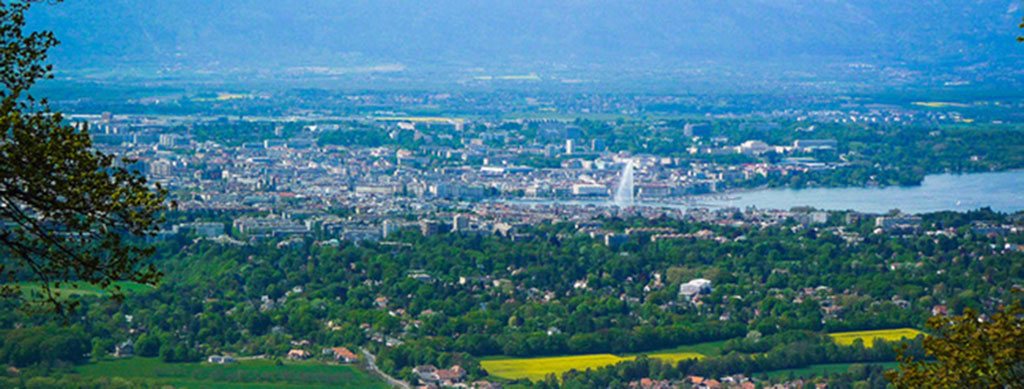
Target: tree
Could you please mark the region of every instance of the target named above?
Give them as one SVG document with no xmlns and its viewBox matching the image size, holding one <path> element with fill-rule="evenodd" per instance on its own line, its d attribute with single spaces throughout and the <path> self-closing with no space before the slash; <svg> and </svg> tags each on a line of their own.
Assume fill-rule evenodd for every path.
<svg viewBox="0 0 1024 389">
<path fill-rule="evenodd" d="M 116 300 L 124 297 L 115 281 L 155 283 L 161 274 L 151 265 L 143 266 L 140 262 L 151 254 L 152 248 L 140 243 L 141 238 L 154 234 L 167 192 L 158 186 L 151 188 L 140 174 L 128 168 L 134 161 L 105 154 L 93 149 L 87 129 L 69 125 L 60 113 L 51 111 L 45 99 L 38 100 L 29 94 L 30 88 L 42 79 L 52 78 L 52 66 L 45 64 L 48 49 L 59 43 L 51 32 L 25 32 L 25 14 L 34 1 L 0 2 L 0 160 L 0 283 L 0 294 L 9 298 L 21 298 L 18 281 L 32 281 L 41 286 L 42 298 L 24 303 L 62 314 L 74 309 L 78 303 L 61 297 L 60 288 L 63 283 L 87 283 L 108 290 Z"/>
<path fill-rule="evenodd" d="M 899 369 L 887 372 L 886 377 L 899 388 L 934 387 L 982 387 L 993 388 L 1018 387 L 1024 380 L 1024 316 L 1024 311 L 1018 303 L 984 321 L 972 310 L 966 310 L 963 315 L 948 318 L 939 316 L 929 319 L 928 326 L 934 330 L 934 335 L 927 336 L 924 341 L 925 354 L 935 361 L 919 361 L 901 354 Z"/>
<path fill-rule="evenodd" d="M 107 357 L 109 353 L 108 351 L 113 347 L 114 343 L 111 339 L 98 339 L 94 338 L 92 341 L 92 348 L 91 355 L 94 361 L 98 361 L 102 360 Z"/>
<path fill-rule="evenodd" d="M 168 342 L 164 342 L 160 347 L 159 352 L 159 356 L 163 362 L 176 362 L 176 357 L 175 346 Z"/>
<path fill-rule="evenodd" d="M 135 344 L 135 350 L 138 355 L 144 357 L 154 357 L 159 356 L 161 345 L 160 340 L 156 335 L 145 334 L 140 336 Z"/>
</svg>

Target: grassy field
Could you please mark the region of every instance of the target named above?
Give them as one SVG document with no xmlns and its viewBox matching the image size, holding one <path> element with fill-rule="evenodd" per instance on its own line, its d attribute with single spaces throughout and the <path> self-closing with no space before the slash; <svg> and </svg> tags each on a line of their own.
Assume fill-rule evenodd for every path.
<svg viewBox="0 0 1024 389">
<path fill-rule="evenodd" d="M 847 346 L 853 344 L 856 339 L 861 339 L 866 347 L 872 347 L 875 340 L 879 339 L 887 341 L 897 341 L 903 339 L 912 339 L 923 333 L 919 330 L 908 328 L 865 331 L 858 331 L 834 333 L 829 335 L 837 344 Z"/>
<path fill-rule="evenodd" d="M 688 353 L 699 354 L 703 356 L 716 356 L 721 354 L 721 350 L 725 343 L 725 341 L 718 341 L 714 342 L 708 342 L 690 345 L 679 346 L 674 348 L 657 350 L 639 353 L 633 353 L 627 355 L 639 355 L 644 354 L 650 356 L 657 355 L 681 353 Z"/>
<path fill-rule="evenodd" d="M 627 354 L 621 356 L 610 354 L 596 354 L 565 356 L 530 358 L 507 358 L 503 357 L 487 358 L 481 361 L 481 365 L 490 374 L 497 377 L 508 379 L 520 379 L 524 378 L 535 381 L 540 380 L 549 374 L 553 373 L 559 376 L 563 373 L 574 369 L 580 371 L 588 369 L 594 369 L 633 359 L 640 355 L 646 355 L 650 357 L 673 363 L 688 359 L 700 359 L 706 356 L 719 354 L 723 342 L 704 343 L 648 352 Z"/>
<path fill-rule="evenodd" d="M 778 370 L 765 373 L 771 378 L 776 379 L 785 379 L 791 376 L 797 378 L 805 378 L 821 376 L 828 374 L 846 373 L 853 364 L 849 363 L 840 363 L 838 364 L 826 364 L 812 365 L 805 368 Z M 886 362 L 884 363 L 865 363 L 871 365 L 881 365 L 887 370 L 896 368 L 899 362 Z M 761 376 L 760 372 L 754 376 Z"/>
<path fill-rule="evenodd" d="M 660 352 L 656 353 L 650 353 L 646 355 L 653 359 L 657 359 L 674 364 L 684 360 L 697 359 L 702 359 L 706 356 L 700 353 L 690 352 Z"/>
<path fill-rule="evenodd" d="M 356 367 L 341 365 L 332 365 L 314 362 L 287 362 L 280 366 L 269 360 L 248 360 L 226 365 L 215 365 L 203 363 L 165 363 L 155 358 L 129 358 L 102 362 L 81 366 L 76 369 L 78 374 L 91 377 L 121 377 L 134 382 L 178 388 L 242 388 L 246 389 L 277 388 L 387 388 L 386 384 Z"/>
<path fill-rule="evenodd" d="M 77 283 L 76 285 L 68 284 L 64 284 L 59 288 L 54 289 L 63 297 L 88 296 L 105 296 L 110 293 L 98 287 L 84 283 Z M 124 294 L 136 293 L 146 291 L 153 289 L 151 285 L 140 284 L 132 282 L 116 282 L 111 288 L 118 285 Z M 42 288 L 40 283 L 36 282 L 23 282 L 18 284 L 21 288 L 21 293 L 27 298 L 31 298 L 42 293 Z"/>
</svg>

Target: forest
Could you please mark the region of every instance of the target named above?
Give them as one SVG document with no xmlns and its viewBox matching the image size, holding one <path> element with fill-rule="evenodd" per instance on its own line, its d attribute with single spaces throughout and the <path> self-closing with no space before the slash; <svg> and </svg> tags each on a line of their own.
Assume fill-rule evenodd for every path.
<svg viewBox="0 0 1024 389">
<path fill-rule="evenodd" d="M 1024 277 L 1024 253 L 1016 249 L 1024 240 L 1020 233 L 995 234 L 978 226 L 1015 226 L 1019 232 L 1022 216 L 983 211 L 925 214 L 920 232 L 903 234 L 878 233 L 873 222 L 834 213 L 827 224 L 807 226 L 792 220 L 772 227 L 737 227 L 659 219 L 604 219 L 603 228 L 621 231 L 628 227 L 670 227 L 682 232 L 708 231 L 715 239 L 684 239 L 653 242 L 639 234 L 620 247 L 609 247 L 565 223 L 539 225 L 527 231 L 530 239 L 513 241 L 497 235 L 446 233 L 428 237 L 407 229 L 385 242 L 339 242 L 312 238 L 226 243 L 182 235 L 159 243 L 153 260 L 166 274 L 156 288 L 134 288 L 121 304 L 99 296 L 78 296 L 82 303 L 63 328 L 51 324 L 55 318 L 26 312 L 8 299 L 0 317 L 0 362 L 20 368 L 58 370 L 112 353 L 115 344 L 132 340 L 137 355 L 173 363 L 198 361 L 211 354 L 262 355 L 280 359 L 298 343 L 312 350 L 334 346 L 364 347 L 378 355 L 380 369 L 410 379 L 412 366 L 461 364 L 475 378 L 487 377 L 478 360 L 490 356 L 531 356 L 597 353 L 635 353 L 709 341 L 728 340 L 720 355 L 672 366 L 649 367 L 665 378 L 686 374 L 747 374 L 826 363 L 895 361 L 893 345 L 836 345 L 823 335 L 829 332 L 910 327 L 924 330 L 924 322 L 941 305 L 951 314 L 970 308 L 986 313 L 1014 300 L 1015 281 Z M 626 379 L 615 371 L 660 363 L 641 360 L 569 379 Z M 692 298 L 680 295 L 680 285 L 697 277 L 711 281 L 711 291 Z"/>
</svg>

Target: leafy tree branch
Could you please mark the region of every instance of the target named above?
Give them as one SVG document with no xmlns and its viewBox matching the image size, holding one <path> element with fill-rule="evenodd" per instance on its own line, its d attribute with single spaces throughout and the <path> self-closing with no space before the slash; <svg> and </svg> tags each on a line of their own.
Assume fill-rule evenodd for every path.
<svg viewBox="0 0 1024 389">
<path fill-rule="evenodd" d="M 133 161 L 104 154 L 93 149 L 87 129 L 69 125 L 60 113 L 52 111 L 45 100 L 32 97 L 28 91 L 40 80 L 52 77 L 52 65 L 45 64 L 48 49 L 59 43 L 51 32 L 25 32 L 25 14 L 33 2 L 0 3 L 0 132 L 0 233 L 0 291 L 5 297 L 24 300 L 26 307 L 38 307 L 64 315 L 74 308 L 77 303 L 61 295 L 61 285 L 87 283 L 110 291 L 115 299 L 122 298 L 117 280 L 154 284 L 161 274 L 153 266 L 141 264 L 153 251 L 141 241 L 156 232 L 160 213 L 165 207 L 166 191 L 158 186 L 151 187 L 142 175 L 127 168 Z M 27 298 L 21 291 L 27 281 L 39 286 L 41 298 Z"/>
</svg>

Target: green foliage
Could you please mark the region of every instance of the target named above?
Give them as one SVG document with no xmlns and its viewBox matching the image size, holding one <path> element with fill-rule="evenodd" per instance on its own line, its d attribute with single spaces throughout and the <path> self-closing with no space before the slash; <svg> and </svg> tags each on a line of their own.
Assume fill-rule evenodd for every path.
<svg viewBox="0 0 1024 389">
<path fill-rule="evenodd" d="M 964 387 L 995 388 L 1018 387 L 1024 380 L 1024 312 L 1024 308 L 1015 302 L 986 320 L 982 319 L 974 310 L 968 310 L 962 315 L 949 318 L 945 317 L 934 317 L 928 322 L 935 334 L 924 339 L 925 354 L 935 361 L 921 360 L 905 355 L 900 358 L 900 370 L 888 372 L 887 377 L 899 388 L 940 387 Z"/>
<path fill-rule="evenodd" d="M 45 100 L 37 100 L 27 93 L 39 79 L 49 78 L 51 67 L 44 64 L 48 49 L 58 43 L 51 32 L 24 33 L 25 14 L 32 2 L 5 2 L 0 5 L 0 80 L 3 86 L 0 96 L 0 219 L 6 225 L 0 235 L 0 275 L 6 283 L 0 286 L 0 292 L 9 298 L 20 298 L 19 285 L 12 281 L 37 281 L 43 292 L 41 301 L 25 301 L 64 315 L 78 303 L 65 299 L 60 292 L 61 285 L 67 283 L 91 284 L 109 290 L 114 298 L 124 297 L 115 281 L 125 280 L 154 284 L 160 273 L 152 266 L 144 267 L 139 264 L 152 253 L 151 249 L 135 242 L 136 238 L 148 236 L 155 231 L 157 215 L 163 208 L 164 190 L 151 190 L 142 176 L 123 167 L 132 162 L 93 151 L 88 133 L 64 123 L 62 114 L 50 111 Z"/>
<path fill-rule="evenodd" d="M 837 345 L 826 333 L 897 328 L 922 328 L 934 305 L 945 304 L 954 312 L 965 307 L 987 308 L 992 299 L 1004 299 L 1024 274 L 1023 254 L 1002 248 L 1008 243 L 1024 243 L 1019 233 L 997 238 L 970 233 L 975 223 L 1012 224 L 1017 216 L 982 211 L 922 215 L 925 230 L 956 231 L 951 235 L 875 235 L 873 220 L 842 223 L 837 214 L 829 224 L 810 229 L 791 224 L 778 227 L 734 227 L 669 220 L 603 219 L 604 228 L 620 231 L 629 227 L 669 227 L 686 234 L 708 229 L 721 240 L 689 239 L 653 242 L 637 237 L 614 250 L 564 224 L 542 225 L 522 231 L 530 238 L 513 241 L 490 235 L 444 234 L 428 237 L 402 230 L 389 245 L 368 242 L 319 245 L 310 240 L 279 248 L 274 240 L 235 245 L 199 240 L 171 240 L 157 245 L 155 260 L 168 274 L 157 288 L 136 290 L 119 305 L 97 298 L 84 298 L 80 311 L 89 339 L 134 340 L 137 355 L 155 356 L 176 365 L 210 355 L 265 355 L 279 359 L 303 340 L 311 344 L 301 347 L 317 354 L 320 347 L 364 347 L 377 355 L 380 369 L 402 378 L 417 364 L 462 365 L 474 380 L 487 374 L 478 361 L 485 358 L 608 353 L 632 357 L 682 345 L 724 340 L 701 361 L 654 368 L 663 376 L 689 373 L 710 376 L 801 368 L 814 364 L 891 362 L 897 357 L 891 345 L 855 342 L 850 347 Z M 698 277 L 711 279 L 714 289 L 697 304 L 678 297 L 679 284 Z M 44 319 L 2 310 L 0 328 L 42 325 Z M 861 238 L 850 243 L 834 231 L 839 226 Z M 924 357 L 918 341 L 911 341 L 910 355 Z M 411 278 L 409 268 L 430 275 L 429 280 Z M 824 314 L 824 303 L 843 307 L 836 313 Z M 896 306 L 894 295 L 910 302 L 909 306 Z M 383 346 L 384 339 L 401 340 L 401 345 Z M 588 280 L 586 289 L 572 286 L 578 280 Z M 629 382 L 614 369 L 617 382 Z M 603 382 L 594 376 L 584 382 Z"/>
<path fill-rule="evenodd" d="M 199 361 L 201 357 L 197 352 L 185 346 L 185 344 L 166 341 L 162 343 L 159 349 L 159 356 L 161 361 L 169 363 L 184 362 L 192 362 Z"/>
<path fill-rule="evenodd" d="M 161 348 L 161 343 L 157 336 L 146 334 L 142 334 L 135 343 L 134 346 L 136 354 L 143 357 L 155 357 L 159 355 Z"/>
<path fill-rule="evenodd" d="M 1018 36 L 1017 39 L 1018 42 L 1024 42 L 1024 36 Z M 1024 29 L 1024 22 L 1023 22 L 1018 27 Z M 1024 21 L 1024 18 L 1022 18 L 1022 21 Z"/>
<path fill-rule="evenodd" d="M 58 329 L 52 326 L 15 329 L 4 332 L 0 346 L 0 362 L 20 367 L 33 365 L 41 363 L 52 364 L 61 362 L 72 363 L 84 362 L 92 347 L 88 338 L 82 329 L 75 327 Z"/>
<path fill-rule="evenodd" d="M 848 372 L 855 372 L 860 369 L 863 369 L 869 366 L 875 366 L 887 369 L 897 368 L 898 363 L 892 362 L 885 362 L 876 364 L 847 363 L 827 364 L 818 364 L 796 369 L 788 369 L 771 371 L 765 373 L 769 378 L 784 379 L 791 377 L 802 378 L 819 377 Z M 863 373 L 858 374 L 863 376 Z"/>
<path fill-rule="evenodd" d="M 93 360 L 99 361 L 107 357 L 110 351 L 114 346 L 114 342 L 109 339 L 105 339 L 93 338 L 92 343 L 91 356 Z"/>
</svg>

